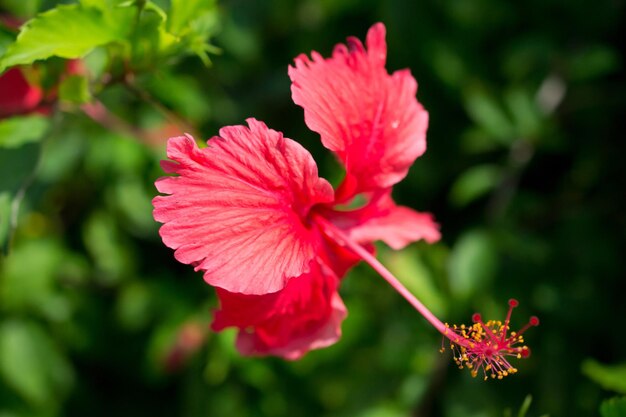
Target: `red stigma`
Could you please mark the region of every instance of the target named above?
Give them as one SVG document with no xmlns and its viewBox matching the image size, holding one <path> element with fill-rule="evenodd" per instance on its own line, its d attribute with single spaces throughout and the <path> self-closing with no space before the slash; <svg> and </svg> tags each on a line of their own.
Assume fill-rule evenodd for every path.
<svg viewBox="0 0 626 417">
<path fill-rule="evenodd" d="M 485 380 L 490 377 L 500 379 L 518 371 L 509 361 L 512 356 L 518 359 L 530 357 L 530 348 L 524 344 L 524 339 L 522 335 L 529 327 L 539 326 L 539 319 L 535 316 L 530 317 L 529 321 L 517 332 L 513 331 L 509 332 L 510 328 L 509 324 L 513 309 L 520 304 L 515 298 L 508 301 L 509 308 L 504 322 L 499 320 L 490 320 L 484 323 L 480 313 L 472 314 L 473 325 L 468 326 L 464 325 L 448 327 L 448 331 L 443 334 L 450 339 L 454 359 L 459 368 L 468 368 L 473 376 L 477 376 L 480 369 Z"/>
</svg>

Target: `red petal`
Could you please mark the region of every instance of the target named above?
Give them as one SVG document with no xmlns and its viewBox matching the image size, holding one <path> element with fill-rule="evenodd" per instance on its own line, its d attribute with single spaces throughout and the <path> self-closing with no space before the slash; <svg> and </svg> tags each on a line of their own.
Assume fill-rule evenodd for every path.
<svg viewBox="0 0 626 417">
<path fill-rule="evenodd" d="M 290 279 L 306 272 L 320 245 L 319 233 L 307 224 L 306 215 L 313 204 L 333 201 L 333 190 L 328 182 L 318 177 L 317 168 L 310 154 L 297 143 L 253 119 L 248 119 L 249 128 L 242 126 L 225 127 L 220 132 L 221 137 L 210 139 L 207 148 L 199 149 L 191 137 L 171 138 L 168 142 L 168 157 L 175 162 L 164 161 L 163 170 L 179 175 L 161 178 L 155 183 L 159 192 L 170 195 L 157 197 L 153 200 L 155 220 L 164 223 L 159 232 L 166 245 L 176 250 L 176 259 L 204 271 L 204 278 L 210 284 L 234 292 L 249 294 L 264 294 L 282 290 Z"/>
<path fill-rule="evenodd" d="M 212 329 L 218 331 L 231 325 L 240 329 L 237 342 L 238 350 L 245 355 L 273 355 L 296 360 L 310 350 L 325 347 L 337 341 L 341 334 L 340 326 L 347 313 L 344 305 L 337 293 L 338 279 L 330 269 L 313 261 L 309 273 L 290 280 L 286 287 L 277 293 L 256 296 L 231 293 L 223 290 L 217 290 L 220 301 L 220 310 L 216 311 Z"/>
<path fill-rule="evenodd" d="M 324 146 L 335 152 L 346 167 L 347 175 L 346 183 L 337 197 L 337 201 L 343 201 L 360 192 L 390 187 L 405 177 L 409 167 L 426 149 L 425 137 L 428 121 L 428 114 L 415 98 L 417 83 L 408 70 L 399 71 L 389 75 L 385 69 L 386 49 L 384 25 L 380 23 L 373 26 L 367 34 L 367 51 L 358 39 L 348 38 L 348 46 L 338 45 L 330 58 L 325 60 L 316 52 L 312 52 L 312 60 L 303 54 L 295 59 L 295 67 L 289 67 L 289 74 L 292 81 L 292 95 L 294 102 L 304 108 L 306 124 L 320 134 Z"/>
<path fill-rule="evenodd" d="M 403 248 L 408 244 L 422 239 L 429 243 L 433 243 L 439 240 L 441 236 L 438 225 L 434 220 L 432 214 L 418 212 L 403 206 L 395 206 L 384 216 L 371 218 L 349 231 L 349 236 L 358 242 L 372 242 L 378 240 L 382 240 L 392 248 L 397 250 Z"/>
<path fill-rule="evenodd" d="M 433 243 L 439 240 L 441 236 L 438 227 L 431 214 L 417 212 L 407 207 L 396 205 L 390 195 L 390 189 L 375 195 L 370 202 L 362 208 L 351 211 L 331 211 L 327 216 L 335 225 L 346 231 L 351 238 L 362 244 L 371 243 L 377 240 L 381 240 L 394 249 L 400 249 L 412 242 L 424 239 L 429 243 Z"/>
</svg>

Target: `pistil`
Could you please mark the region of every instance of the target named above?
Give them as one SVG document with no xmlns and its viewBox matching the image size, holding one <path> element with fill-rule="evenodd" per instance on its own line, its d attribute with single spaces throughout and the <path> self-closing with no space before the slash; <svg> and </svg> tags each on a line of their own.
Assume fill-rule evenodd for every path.
<svg viewBox="0 0 626 417">
<path fill-rule="evenodd" d="M 524 344 L 523 333 L 531 327 L 539 325 L 539 319 L 534 316 L 517 332 L 508 333 L 513 309 L 519 305 L 518 301 L 514 299 L 508 300 L 509 308 L 504 322 L 494 320 L 484 321 L 479 313 L 475 313 L 472 317 L 474 324 L 470 325 L 450 326 L 440 320 L 416 297 L 383 265 L 365 248 L 352 240 L 348 235 L 322 216 L 315 214 L 315 222 L 320 225 L 324 233 L 339 244 L 348 248 L 366 262 L 399 293 L 437 330 L 449 340 L 454 359 L 459 368 L 468 368 L 475 378 L 481 369 L 484 379 L 493 378 L 501 379 L 508 375 L 516 373 L 517 369 L 510 364 L 507 357 L 525 358 L 530 355 L 530 349 Z M 442 346 L 441 352 L 446 351 Z"/>
</svg>

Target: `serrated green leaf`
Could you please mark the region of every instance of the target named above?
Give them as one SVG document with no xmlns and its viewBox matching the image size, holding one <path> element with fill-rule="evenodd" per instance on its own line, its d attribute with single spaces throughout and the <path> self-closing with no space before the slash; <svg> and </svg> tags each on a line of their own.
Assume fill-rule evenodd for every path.
<svg viewBox="0 0 626 417">
<path fill-rule="evenodd" d="M 495 165 L 486 164 L 473 167 L 462 173 L 452 186 L 450 193 L 450 198 L 451 202 L 458 206 L 464 206 L 468 204 L 492 190 L 496 186 L 500 180 L 502 175 L 501 168 Z"/>
<path fill-rule="evenodd" d="M 614 391 L 619 393 L 626 394 L 626 363 L 614 365 L 606 365 L 591 359 L 583 361 L 582 368 L 582 372 L 588 377 L 605 389 Z"/>
<path fill-rule="evenodd" d="M 23 26 L 15 42 L 8 47 L 6 53 L 0 61 L 0 72 L 11 66 L 23 64 L 29 64 L 37 60 L 45 59 L 55 56 L 66 58 L 79 58 L 97 46 L 124 39 L 129 28 L 124 25 L 115 23 L 104 17 L 101 10 L 74 4 L 76 5 L 62 5 L 39 15 Z"/>
<path fill-rule="evenodd" d="M 16 148 L 28 143 L 37 142 L 42 139 L 50 124 L 47 117 L 35 115 L 29 116 L 18 116 L 2 120 L 0 120 L 0 147 L 5 148 Z"/>
<path fill-rule="evenodd" d="M 600 413 L 602 417 L 626 417 L 626 397 L 615 397 L 610 399 L 603 401 L 600 407 Z"/>
<path fill-rule="evenodd" d="M 75 104 L 83 104 L 89 102 L 91 98 L 87 79 L 83 76 L 73 75 L 64 79 L 59 88 L 59 96 L 62 101 L 64 101 Z"/>
<path fill-rule="evenodd" d="M 16 319 L 3 322 L 0 326 L 0 375 L 6 383 L 36 408 L 57 407 L 59 402 L 65 395 L 73 382 L 73 372 L 67 360 L 59 351 L 53 341 L 42 328 L 34 323 Z"/>
</svg>

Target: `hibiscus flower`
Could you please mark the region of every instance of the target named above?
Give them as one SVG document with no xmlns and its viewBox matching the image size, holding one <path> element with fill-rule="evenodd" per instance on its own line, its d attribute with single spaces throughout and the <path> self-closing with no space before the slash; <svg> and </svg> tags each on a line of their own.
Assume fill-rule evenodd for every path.
<svg viewBox="0 0 626 417">
<path fill-rule="evenodd" d="M 26 78 L 20 68 L 11 68 L 0 76 L 0 91 L 3 91 L 0 95 L 0 119 L 6 117 L 14 115 L 31 113 L 44 109 L 41 107 L 44 96 L 42 89 L 39 87 L 30 83 Z"/>
<path fill-rule="evenodd" d="M 40 69 L 35 67 L 14 67 L 9 69 L 0 75 L 0 115 L 0 119 L 20 115 L 34 114 L 46 115 L 50 114 L 54 104 L 58 98 L 58 89 L 61 82 L 67 76 L 84 74 L 85 70 L 82 60 L 67 60 L 65 64 L 64 70 L 52 87 L 44 90 L 38 82 L 32 80 L 31 78 L 37 79 L 41 78 Z"/>
<path fill-rule="evenodd" d="M 379 22 L 368 31 L 365 46 L 357 38 L 348 38 L 347 45 L 337 45 L 329 59 L 313 52 L 310 57 L 301 54 L 289 68 L 294 102 L 304 108 L 306 126 L 320 135 L 323 145 L 334 153 L 345 169 L 345 178 L 335 191 L 325 179 L 319 177 L 315 160 L 301 145 L 253 118 L 247 120 L 248 126 L 226 126 L 201 149 L 191 136 L 170 138 L 167 147 L 168 161 L 161 162 L 165 172 L 177 175 L 157 179 L 156 186 L 161 195 L 153 199 L 155 219 L 163 224 L 160 234 L 165 244 L 173 249 L 177 260 L 203 272 L 205 281 L 216 288 L 220 304 L 211 326 L 215 331 L 234 326 L 239 329 L 237 347 L 243 355 L 275 355 L 295 360 L 310 350 L 334 344 L 341 336 L 341 321 L 346 317 L 346 309 L 338 293 L 340 281 L 351 267 L 363 259 L 373 267 L 440 331 L 460 347 L 469 346 L 463 335 L 445 326 L 388 271 L 374 257 L 372 243 L 381 240 L 396 250 L 421 239 L 432 244 L 440 238 L 438 226 L 430 215 L 396 204 L 391 196 L 392 186 L 402 180 L 415 160 L 425 152 L 428 115 L 416 98 L 417 83 L 407 69 L 389 74 L 386 69 L 385 26 Z"/>
</svg>

